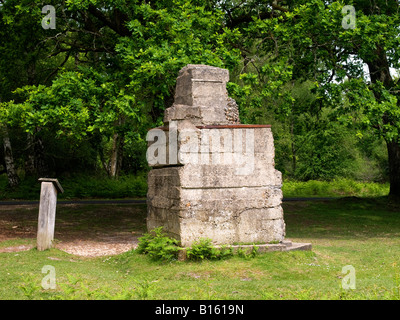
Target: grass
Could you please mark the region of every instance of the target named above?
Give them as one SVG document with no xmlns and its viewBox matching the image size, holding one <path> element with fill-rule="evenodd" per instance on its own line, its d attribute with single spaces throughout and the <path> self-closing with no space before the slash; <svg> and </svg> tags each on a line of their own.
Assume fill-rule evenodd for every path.
<svg viewBox="0 0 400 320">
<path fill-rule="evenodd" d="M 342 197 L 346 196 L 367 197 L 380 197 L 388 195 L 390 186 L 389 183 L 362 182 L 349 179 L 342 178 L 340 179 L 336 179 L 332 181 L 321 181 L 311 180 L 306 182 L 298 181 L 292 181 L 288 180 L 283 182 L 282 190 L 285 197 Z"/>
<path fill-rule="evenodd" d="M 186 261 L 175 261 L 168 263 L 154 262 L 149 257 L 130 251 L 116 256 L 96 258 L 77 257 L 55 249 L 39 252 L 35 249 L 15 253 L 0 253 L 0 299 L 209 299 L 400 299 L 400 207 L 393 204 L 387 204 L 386 198 L 364 199 L 351 198 L 326 201 L 300 202 L 285 202 L 284 207 L 287 237 L 295 242 L 311 242 L 314 249 L 310 252 L 273 252 L 246 259 L 236 256 L 227 260 L 194 262 Z M 44 291 L 40 284 L 45 275 L 40 272 L 45 264 L 55 267 L 57 289 Z M 342 268 L 347 265 L 353 265 L 356 273 L 356 289 L 344 290 L 341 285 L 343 277 Z M 75 209 L 82 214 L 93 209 L 89 204 Z M 13 240 L 13 244 L 26 244 L 30 239 Z M 11 244 L 0 244 L 1 248 Z M 118 215 L 117 208 L 113 214 Z"/>
</svg>

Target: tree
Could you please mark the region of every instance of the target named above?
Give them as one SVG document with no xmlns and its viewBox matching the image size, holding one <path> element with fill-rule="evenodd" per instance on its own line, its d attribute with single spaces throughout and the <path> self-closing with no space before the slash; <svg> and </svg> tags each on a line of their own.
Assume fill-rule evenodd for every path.
<svg viewBox="0 0 400 320">
<path fill-rule="evenodd" d="M 394 79 L 390 68 L 399 68 L 400 42 L 399 32 L 400 18 L 398 1 L 377 0 L 372 2 L 361 0 L 346 3 L 354 6 L 356 14 L 354 25 L 350 25 L 348 19 L 354 19 L 344 8 L 343 2 L 315 0 L 291 1 L 262 1 L 240 2 L 230 6 L 226 1 L 228 22 L 231 27 L 237 27 L 244 31 L 246 36 L 246 46 L 250 43 L 258 49 L 256 53 L 260 56 L 274 55 L 275 59 L 285 58 L 292 69 L 292 80 L 312 80 L 315 84 L 313 91 L 321 105 L 337 109 L 337 117 L 342 120 L 347 119 L 349 124 L 375 130 L 377 135 L 384 138 L 387 144 L 390 173 L 390 196 L 400 197 L 400 95 L 398 79 Z M 364 72 L 364 65 L 368 65 L 369 73 Z"/>
<path fill-rule="evenodd" d="M 386 141 L 389 156 L 391 195 L 400 195 L 399 82 L 391 73 L 391 68 L 399 68 L 399 2 L 394 0 L 356 0 L 345 4 L 354 6 L 356 14 L 355 24 L 341 1 L 303 0 L 173 0 L 150 1 L 108 0 L 31 1 L 0 0 L 0 100 L 0 119 L 5 137 L 4 127 L 27 140 L 22 152 L 12 152 L 17 155 L 24 153 L 18 163 L 25 163 L 25 172 L 47 172 L 64 160 L 89 157 L 91 164 L 99 162 L 111 177 L 117 177 L 123 165 L 124 155 L 140 143 L 147 129 L 161 123 L 163 111 L 172 104 L 178 70 L 189 63 L 201 63 L 231 69 L 231 81 L 228 85 L 229 92 L 238 102 L 243 122 L 262 122 L 269 113 L 274 121 L 282 123 L 281 129 L 288 141 L 286 153 L 291 161 L 292 173 L 306 168 L 298 159 L 299 155 L 309 155 L 308 163 L 315 163 L 310 154 L 323 159 L 322 163 L 330 162 L 332 171 L 320 165 L 318 175 L 329 175 L 341 165 L 337 160 L 342 154 L 333 152 L 323 157 L 321 152 L 308 152 L 301 144 L 327 150 L 347 138 L 336 134 L 340 127 L 329 121 L 340 121 L 360 128 L 359 134 L 372 129 Z M 49 4 L 56 8 L 57 30 L 43 30 L 41 7 Z M 307 176 L 314 176 L 318 170 L 306 170 Z M 10 145 L 6 138 L 2 145 Z"/>
<path fill-rule="evenodd" d="M 42 1 L 21 1 L 8 0 L 0 2 L 0 52 L 1 56 L 0 63 L 0 99 L 5 104 L 0 109 L 4 109 L 13 98 L 17 103 L 19 98 L 12 93 L 18 88 L 27 85 L 49 84 L 61 68 L 68 67 L 69 55 L 63 52 L 56 56 L 52 56 L 53 45 L 46 39 L 55 37 L 56 32 L 51 30 L 44 30 L 41 25 L 42 14 L 41 9 L 46 3 Z M 27 150 L 24 155 L 25 171 L 29 174 L 36 174 L 43 176 L 48 175 L 48 167 L 45 160 L 43 141 L 39 135 L 19 132 L 20 136 L 25 136 L 25 143 L 22 148 Z M 5 149 L 11 149 L 12 139 L 7 139 L 7 135 L 3 135 L 6 139 L 2 139 Z M 2 117 L 0 123 L 9 129 L 16 129 Z M 12 167 L 17 168 L 16 164 L 9 162 Z M 8 183 L 13 184 L 10 178 Z"/>
<path fill-rule="evenodd" d="M 47 53 L 48 62 L 40 55 L 38 65 L 52 66 L 44 78 L 35 77 L 35 82 L 23 81 L 10 85 L 6 71 L 4 79 L 15 95 L 5 95 L 0 108 L 0 117 L 7 125 L 22 128 L 30 138 L 42 142 L 43 150 L 48 152 L 55 139 L 60 142 L 57 146 L 72 145 L 77 149 L 87 141 L 97 153 L 104 168 L 111 177 L 117 177 L 122 165 L 124 145 L 133 145 L 131 139 L 137 139 L 137 134 L 145 129 L 161 122 L 162 111 L 172 103 L 177 73 L 187 63 L 200 63 L 230 67 L 236 64 L 239 58 L 239 52 L 229 47 L 228 40 L 238 36 L 229 30 L 223 31 L 223 16 L 220 10 L 208 11 L 200 0 L 196 5 L 186 0 L 166 1 L 103 1 L 73 0 L 59 4 L 55 3 L 58 29 L 47 34 L 42 30 L 36 30 L 39 35 L 32 38 L 32 52 L 37 54 L 38 50 Z M 25 14 L 24 18 L 33 22 L 37 29 L 43 16 L 40 12 L 42 1 L 16 3 L 12 0 L 7 0 L 1 13 L 4 20 L 15 20 L 19 10 Z M 4 50 L 10 53 L 9 58 L 17 54 L 10 42 Z M 53 142 L 45 139 L 52 137 Z"/>
<path fill-rule="evenodd" d="M 19 178 L 16 172 L 12 150 L 11 144 L 7 128 L 4 124 L 0 128 L 3 137 L 4 155 L 4 160 L 6 171 L 8 177 L 9 185 L 12 187 L 16 187 L 19 183 Z"/>
</svg>

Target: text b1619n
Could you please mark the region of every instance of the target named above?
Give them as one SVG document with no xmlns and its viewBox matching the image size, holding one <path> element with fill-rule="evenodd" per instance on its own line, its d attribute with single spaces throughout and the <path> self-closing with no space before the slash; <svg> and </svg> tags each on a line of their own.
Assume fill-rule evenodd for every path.
<svg viewBox="0 0 400 320">
<path fill-rule="evenodd" d="M 229 315 L 243 315 L 244 313 L 244 306 L 242 305 L 228 304 L 230 305 L 218 305 L 220 304 L 214 305 L 203 305 L 203 304 L 199 306 L 199 314 L 202 315 L 220 315 L 218 314 L 224 315 L 222 314 Z"/>
</svg>

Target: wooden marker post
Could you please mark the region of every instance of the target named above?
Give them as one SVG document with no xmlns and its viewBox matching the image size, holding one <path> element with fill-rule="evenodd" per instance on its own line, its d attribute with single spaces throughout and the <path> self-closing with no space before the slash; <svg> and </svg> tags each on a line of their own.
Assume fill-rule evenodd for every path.
<svg viewBox="0 0 400 320">
<path fill-rule="evenodd" d="M 39 181 L 41 181 L 41 189 L 39 209 L 38 223 L 37 242 L 37 250 L 42 251 L 51 248 L 54 237 L 55 220 L 57 197 L 57 193 L 59 192 L 63 193 L 64 191 L 57 179 L 45 178 L 40 178 Z"/>
</svg>

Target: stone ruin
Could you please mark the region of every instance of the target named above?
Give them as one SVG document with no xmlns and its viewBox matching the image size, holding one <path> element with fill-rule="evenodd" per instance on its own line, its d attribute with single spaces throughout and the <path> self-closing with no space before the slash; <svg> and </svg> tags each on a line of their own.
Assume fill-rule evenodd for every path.
<svg viewBox="0 0 400 320">
<path fill-rule="evenodd" d="M 147 160 L 152 168 L 149 172 L 147 202 L 148 208 L 147 225 L 148 231 L 163 225 L 163 230 L 180 241 L 182 246 L 187 247 L 201 238 L 209 238 L 216 244 L 283 243 L 285 235 L 285 226 L 282 206 L 282 175 L 274 166 L 274 145 L 273 136 L 269 125 L 240 125 L 238 109 L 235 101 L 227 96 L 226 84 L 229 80 L 229 70 L 203 65 L 188 65 L 180 70 L 176 85 L 174 104 L 165 111 L 164 126 L 152 129 L 148 133 L 147 138 L 149 145 L 147 152 Z"/>
</svg>

